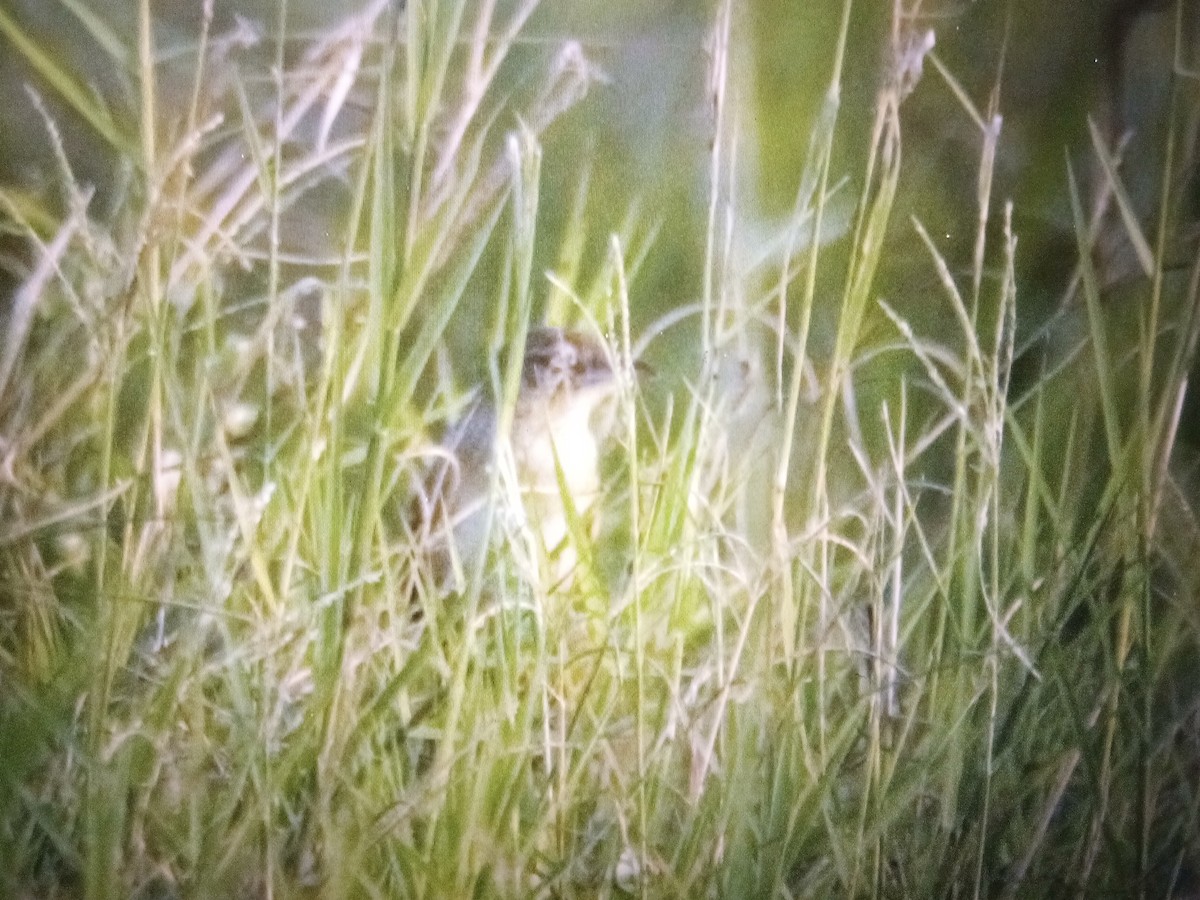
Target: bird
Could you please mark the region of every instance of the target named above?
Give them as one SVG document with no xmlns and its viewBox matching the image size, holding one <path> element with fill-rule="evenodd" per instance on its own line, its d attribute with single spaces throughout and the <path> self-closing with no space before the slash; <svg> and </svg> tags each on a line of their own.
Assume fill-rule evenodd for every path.
<svg viewBox="0 0 1200 900">
<path fill-rule="evenodd" d="M 504 446 L 498 433 L 499 416 L 495 403 L 482 395 L 446 433 L 436 451 L 436 460 L 417 495 L 416 530 L 435 584 L 444 590 L 462 590 L 464 572 L 473 569 L 487 548 L 489 500 L 494 502 L 501 522 L 526 522 L 553 564 L 551 573 L 557 581 L 568 577 L 576 558 L 567 538 L 570 529 L 568 504 L 581 517 L 594 505 L 601 492 L 599 465 L 604 430 L 596 411 L 615 394 L 619 384 L 611 353 L 602 342 L 580 331 L 553 326 L 534 326 L 527 333 L 518 390 L 508 438 L 517 491 L 505 491 L 494 470 Z"/>
</svg>

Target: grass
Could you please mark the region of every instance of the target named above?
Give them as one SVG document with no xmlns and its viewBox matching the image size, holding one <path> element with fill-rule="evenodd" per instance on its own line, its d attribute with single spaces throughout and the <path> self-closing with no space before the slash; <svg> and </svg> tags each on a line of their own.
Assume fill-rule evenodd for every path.
<svg viewBox="0 0 1200 900">
<path fill-rule="evenodd" d="M 603 77 L 575 42 L 537 57 L 536 75 L 508 80 L 536 3 L 373 3 L 340 26 L 274 47 L 262 72 L 226 64 L 231 45 L 203 19 L 186 88 L 166 87 L 149 2 L 140 3 L 134 47 L 79 4 L 64 4 L 127 75 L 135 114 L 125 123 L 3 11 L 0 34 L 111 150 L 126 178 L 104 212 L 74 176 L 53 116 L 45 119 L 61 197 L 0 193 L 7 229 L 32 247 L 10 306 L 0 364 L 0 597 L 0 885 L 9 897 L 1188 896 L 1198 881 L 1196 519 L 1175 434 L 1196 344 L 1199 267 L 1172 265 L 1186 226 L 1176 198 L 1197 94 L 1180 59 L 1158 222 L 1138 220 L 1115 152 L 1093 131 L 1100 186 L 1089 197 L 1070 173 L 1078 256 L 1061 311 L 1026 343 L 1013 211 L 992 185 L 1002 130 L 995 99 L 982 111 L 934 55 L 923 76 L 949 87 L 980 146 L 969 264 L 952 263 L 918 217 L 903 218 L 905 103 L 929 46 L 901 34 L 899 5 L 864 166 L 850 200 L 835 155 L 851 7 L 847 2 L 784 249 L 753 270 L 739 264 L 739 168 L 753 135 L 737 90 L 745 53 L 732 2 L 713 13 L 713 139 L 700 301 L 635 335 L 640 269 L 655 252 L 655 223 L 634 217 L 613 236 L 593 233 L 585 174 L 552 274 L 538 273 L 544 139 Z M 493 551 L 455 596 L 437 596 L 403 517 L 411 486 L 475 377 L 512 407 L 522 337 L 547 291 L 552 316 L 601 331 L 626 362 L 694 323 L 702 352 L 687 378 L 625 384 L 615 408 L 599 536 L 572 522 L 580 568 L 567 583 L 551 584 L 529 534 L 496 515 Z M 889 254 L 910 253 L 930 275 L 944 327 L 932 335 L 913 325 L 913 305 L 884 296 Z M 1116 239 L 1135 249 L 1137 303 L 1114 305 L 1099 247 Z M 1013 365 L 1041 348 L 1040 372 L 1016 385 Z M 837 307 L 831 334 L 813 325 L 826 303 Z M 606 247 L 588 279 L 583 247 Z M 290 250 L 315 232 L 322 250 Z"/>
</svg>

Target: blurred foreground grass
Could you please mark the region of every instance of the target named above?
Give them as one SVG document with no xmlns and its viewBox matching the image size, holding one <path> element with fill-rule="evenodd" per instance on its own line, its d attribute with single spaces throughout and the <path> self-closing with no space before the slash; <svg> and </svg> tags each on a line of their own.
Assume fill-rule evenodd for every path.
<svg viewBox="0 0 1200 900">
<path fill-rule="evenodd" d="M 609 83 L 590 45 L 537 30 L 536 3 L 372 2 L 347 19 L 276 42 L 241 21 L 218 29 L 207 20 L 165 49 L 146 1 L 131 35 L 64 1 L 125 94 L 103 99 L 2 6 L 1 39 L 37 73 L 34 108 L 47 94 L 45 188 L 0 191 L 6 236 L 19 239 L 0 364 L 0 892 L 12 897 L 1187 896 L 1200 890 L 1199 532 L 1186 450 L 1175 441 L 1196 342 L 1199 271 L 1187 197 L 1200 101 L 1183 42 L 1165 118 L 1156 214 L 1139 214 L 1111 143 L 1097 126 L 1085 163 L 1060 168 L 1074 246 L 1055 262 L 1062 301 L 1025 324 L 1025 295 L 1047 290 L 1020 265 L 1018 210 L 994 189 L 1004 110 L 960 84 L 909 19 L 873 23 L 848 5 L 830 16 L 804 164 L 764 181 L 797 188 L 782 223 L 760 212 L 746 175 L 771 123 L 755 122 L 753 30 L 729 2 L 706 16 L 709 74 L 698 185 L 659 209 L 624 187 L 579 111 Z M 461 596 L 435 597 L 402 511 L 437 434 L 475 382 L 503 386 L 502 348 L 538 318 L 590 328 L 661 371 L 617 403 L 599 537 L 574 529 L 581 568 L 566 585 L 540 578 L 522 528 L 495 527 L 495 551 Z M 923 159 L 908 164 L 906 108 L 934 87 L 947 96 L 938 113 L 972 135 L 952 257 L 920 217 Z M 98 191 L 76 178 L 58 118 L 86 123 L 114 161 Z M 865 117 L 842 106 L 845 71 L 878 58 Z M 688 265 L 687 291 L 661 306 L 662 254 Z M 568 124 L 571 160 L 546 158 Z"/>
</svg>

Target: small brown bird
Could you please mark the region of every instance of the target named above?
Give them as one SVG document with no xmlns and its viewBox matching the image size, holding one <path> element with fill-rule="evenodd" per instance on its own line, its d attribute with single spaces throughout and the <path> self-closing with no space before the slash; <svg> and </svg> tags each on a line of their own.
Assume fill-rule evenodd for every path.
<svg viewBox="0 0 1200 900">
<path fill-rule="evenodd" d="M 598 464 L 600 445 L 592 415 L 614 393 L 617 382 L 607 349 L 586 334 L 543 325 L 529 330 L 509 441 L 523 510 L 513 511 L 510 504 L 501 501 L 498 510 L 522 513 L 549 555 L 556 555 L 555 573 L 563 577 L 574 564 L 574 555 L 563 548 L 569 528 L 564 493 L 579 515 L 591 508 L 600 490 Z M 484 550 L 487 526 L 486 512 L 498 450 L 497 413 L 494 404 L 482 399 L 444 436 L 441 457 L 418 500 L 421 529 L 437 581 L 461 586 L 459 561 L 470 566 Z"/>
</svg>

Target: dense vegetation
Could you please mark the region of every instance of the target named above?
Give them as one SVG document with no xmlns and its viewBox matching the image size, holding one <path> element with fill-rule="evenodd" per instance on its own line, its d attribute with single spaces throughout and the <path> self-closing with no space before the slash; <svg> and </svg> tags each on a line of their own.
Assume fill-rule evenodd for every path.
<svg viewBox="0 0 1200 900">
<path fill-rule="evenodd" d="M 1022 21 L 1028 3 L 824 5 L 805 19 L 772 0 L 673 9 L 660 21 L 633 4 L 590 19 L 574 4 L 539 10 L 537 0 L 374 0 L 341 21 L 265 5 L 258 24 L 217 9 L 1 1 L 0 29 L 11 117 L 0 202 L 6 284 L 0 395 L 0 895 L 18 897 L 1183 897 L 1200 891 L 1200 544 L 1187 389 L 1198 336 L 1200 43 L 1190 4 L 1062 4 L 1055 21 L 1098 61 L 1080 80 L 1052 26 Z M 604 498 L 593 522 L 570 522 L 577 568 L 561 581 L 526 523 L 496 515 L 490 555 L 457 593 L 439 593 L 405 510 L 445 428 L 476 386 L 511 403 L 517 368 L 503 352 L 537 321 L 570 324 L 606 339 L 617 361 L 646 360 L 656 374 L 624 380 L 609 416 Z"/>
</svg>

